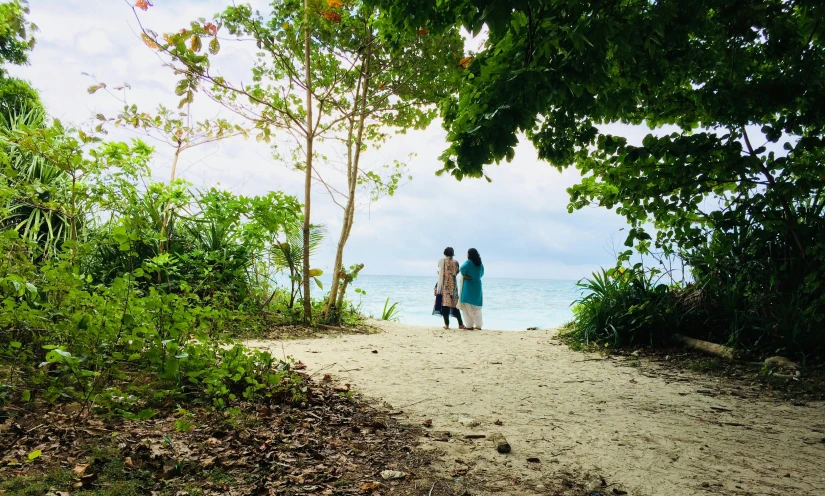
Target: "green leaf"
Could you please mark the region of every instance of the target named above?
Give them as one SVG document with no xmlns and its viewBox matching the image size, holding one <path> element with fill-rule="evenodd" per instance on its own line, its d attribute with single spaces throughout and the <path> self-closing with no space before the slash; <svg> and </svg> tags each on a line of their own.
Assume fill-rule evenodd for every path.
<svg viewBox="0 0 825 496">
<path fill-rule="evenodd" d="M 30 452 L 27 456 L 29 462 L 33 461 L 42 455 L 42 450 L 37 450 Z"/>
</svg>

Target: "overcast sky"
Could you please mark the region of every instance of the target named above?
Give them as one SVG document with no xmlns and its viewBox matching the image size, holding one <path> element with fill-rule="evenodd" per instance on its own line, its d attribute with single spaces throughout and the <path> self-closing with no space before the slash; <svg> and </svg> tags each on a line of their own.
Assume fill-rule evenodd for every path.
<svg viewBox="0 0 825 496">
<path fill-rule="evenodd" d="M 371 150 L 364 158 L 366 166 L 376 166 L 417 153 L 409 168 L 414 178 L 393 196 L 359 208 L 345 258 L 346 265 L 363 262 L 367 274 L 431 275 L 445 245 L 454 246 L 462 261 L 467 248 L 476 247 L 484 258 L 487 277 L 578 279 L 600 266 L 614 264 L 613 246 L 622 244 L 624 220 L 611 211 L 594 208 L 567 214 L 567 188 L 579 180 L 575 170 L 560 173 L 538 159 L 529 141 L 519 145 L 514 162 L 487 168 L 492 184 L 482 180 L 457 180 L 433 174 L 441 166 L 437 158 L 446 146 L 445 133 L 437 121 L 426 130 L 396 137 L 377 151 Z M 31 19 L 40 29 L 30 66 L 10 69 L 13 74 L 28 79 L 40 92 L 48 111 L 56 118 L 76 123 L 88 122 L 98 111 L 112 117 L 122 105 L 104 93 L 89 95 L 86 90 L 94 81 L 80 73 L 86 72 L 111 85 L 127 82 L 133 87 L 128 99 L 149 111 L 159 103 L 174 107 L 178 99 L 173 92 L 175 77 L 138 38 L 133 13 L 124 1 L 30 0 Z M 186 152 L 178 166 L 179 174 L 199 187 L 218 185 L 244 195 L 260 195 L 276 189 L 303 198 L 303 175 L 274 160 L 267 145 L 250 140 L 236 139 Z M 229 0 L 153 0 L 154 6 L 140 16 L 145 26 L 159 32 L 176 31 L 198 17 L 209 18 L 228 4 Z M 312 265 L 328 270 L 332 264 L 342 211 L 330 201 L 326 191 L 320 185 L 313 190 L 313 221 L 326 225 L 330 235 Z M 247 80 L 255 48 L 226 42 L 221 53 L 222 70 Z M 156 180 L 166 180 L 170 170 L 170 153 L 160 145 L 153 168 Z M 196 118 L 214 117 L 219 111 L 203 96 L 195 101 Z M 623 134 L 639 141 L 646 131 L 641 129 L 623 130 Z M 125 139 L 130 135 L 113 133 L 112 138 Z M 220 117 L 238 120 L 225 110 Z M 264 9 L 266 3 L 258 0 L 251 3 Z"/>
</svg>

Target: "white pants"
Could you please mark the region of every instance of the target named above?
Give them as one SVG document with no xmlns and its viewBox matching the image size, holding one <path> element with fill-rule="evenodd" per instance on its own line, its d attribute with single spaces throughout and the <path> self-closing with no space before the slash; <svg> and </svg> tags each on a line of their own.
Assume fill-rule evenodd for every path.
<svg viewBox="0 0 825 496">
<path fill-rule="evenodd" d="M 462 309 L 464 324 L 467 328 L 482 328 L 482 307 L 468 304 L 462 304 Z"/>
</svg>

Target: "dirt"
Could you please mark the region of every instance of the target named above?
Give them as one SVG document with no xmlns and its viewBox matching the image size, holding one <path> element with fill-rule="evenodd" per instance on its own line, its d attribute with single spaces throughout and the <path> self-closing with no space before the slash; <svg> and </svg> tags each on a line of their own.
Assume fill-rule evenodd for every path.
<svg viewBox="0 0 825 496">
<path fill-rule="evenodd" d="M 407 425 L 422 426 L 422 449 L 434 452 L 433 474 L 475 494 L 601 494 L 662 495 L 749 494 L 758 495 L 825 494 L 825 404 L 821 400 L 793 403 L 774 397 L 755 394 L 743 385 L 730 385 L 722 378 L 666 366 L 650 360 L 633 356 L 607 358 L 599 354 L 575 352 L 556 339 L 555 331 L 500 332 L 494 331 L 464 331 L 381 323 L 384 333 L 286 341 L 250 340 L 247 344 L 292 356 L 304 362 L 315 376 L 331 374 L 365 396 L 385 401 Z M 491 439 L 503 435 L 512 449 L 500 454 Z"/>
<path fill-rule="evenodd" d="M 401 424 L 381 408 L 375 408 L 343 388 L 321 378 L 313 383 L 308 401 L 290 405 L 280 404 L 245 403 L 234 406 L 233 411 L 187 406 L 188 410 L 171 405 L 155 408 L 151 420 L 131 420 L 109 415 L 78 415 L 79 403 L 6 406 L 7 418 L 0 427 L 0 494 L 61 496 L 69 494 L 87 494 L 91 496 L 154 495 L 326 495 L 430 494 L 443 496 L 455 494 L 453 481 L 448 477 L 440 479 L 430 477 L 433 454 L 416 448 L 423 431 Z M 389 470 L 401 476 L 387 480 L 380 474 Z"/>
</svg>

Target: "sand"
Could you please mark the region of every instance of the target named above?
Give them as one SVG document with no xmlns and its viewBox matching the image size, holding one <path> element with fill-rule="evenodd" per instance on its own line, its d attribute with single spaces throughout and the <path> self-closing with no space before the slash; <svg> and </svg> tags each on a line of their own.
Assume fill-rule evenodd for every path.
<svg viewBox="0 0 825 496">
<path fill-rule="evenodd" d="M 711 494 L 804 495 L 825 494 L 825 403 L 810 403 L 803 406 L 755 397 L 700 374 L 675 372 L 644 362 L 639 367 L 630 359 L 604 359 L 598 355 L 574 352 L 554 339 L 554 331 L 501 332 L 493 331 L 464 331 L 377 322 L 384 333 L 295 341 L 251 341 L 247 344 L 299 359 L 319 378 L 327 372 L 369 398 L 381 399 L 401 411 L 403 420 L 418 425 L 432 418 L 432 431 L 450 431 L 450 442 L 434 441 L 435 435 L 423 439 L 423 449 L 437 449 L 442 462 L 435 468 L 442 474 L 454 473 L 475 494 L 546 494 L 563 473 L 574 472 L 588 480 L 602 478 L 609 484 L 606 494 L 615 486 L 633 495 L 696 495 Z M 489 439 L 465 439 L 465 434 L 504 435 L 513 449 L 509 455 L 498 454 Z"/>
</svg>

